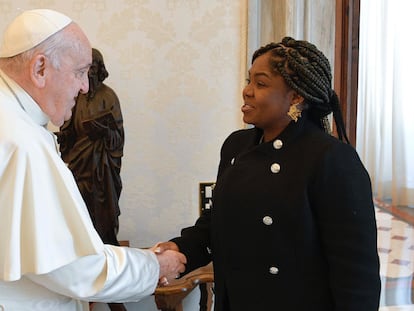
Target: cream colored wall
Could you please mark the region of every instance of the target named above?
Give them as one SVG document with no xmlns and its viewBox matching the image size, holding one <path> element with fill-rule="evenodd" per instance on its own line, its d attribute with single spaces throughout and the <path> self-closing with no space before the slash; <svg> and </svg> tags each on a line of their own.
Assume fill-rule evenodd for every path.
<svg viewBox="0 0 414 311">
<path fill-rule="evenodd" d="M 198 215 L 198 182 L 215 180 L 221 143 L 230 132 L 243 126 L 241 122 L 241 68 L 245 57 L 240 51 L 245 35 L 245 1 L 219 0 L 66 0 L 12 0 L 0 2 L 0 31 L 22 10 L 36 8 L 50 8 L 63 12 L 78 22 L 88 35 L 93 46 L 102 51 L 110 76 L 106 81 L 119 95 L 124 117 L 126 138 L 122 170 L 123 190 L 121 197 L 120 239 L 129 239 L 132 246 L 146 247 L 179 234 L 179 229 L 193 224 Z"/>
</svg>

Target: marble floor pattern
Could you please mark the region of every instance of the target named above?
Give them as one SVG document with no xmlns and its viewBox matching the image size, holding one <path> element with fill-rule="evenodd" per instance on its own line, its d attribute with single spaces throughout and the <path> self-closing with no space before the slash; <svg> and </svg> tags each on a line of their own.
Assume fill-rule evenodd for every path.
<svg viewBox="0 0 414 311">
<path fill-rule="evenodd" d="M 378 252 L 380 260 L 380 271 L 382 284 L 382 288 L 380 306 L 380 311 L 414 311 L 413 279 L 414 271 L 414 230 L 413 223 L 404 221 L 404 219 L 391 212 L 390 206 L 383 202 L 375 201 L 376 205 L 376 215 L 378 231 Z"/>
</svg>

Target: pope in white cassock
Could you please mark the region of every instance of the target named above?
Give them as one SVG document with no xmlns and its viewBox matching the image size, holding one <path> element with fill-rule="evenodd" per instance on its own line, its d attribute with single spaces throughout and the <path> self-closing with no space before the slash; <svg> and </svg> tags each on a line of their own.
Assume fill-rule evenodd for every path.
<svg viewBox="0 0 414 311">
<path fill-rule="evenodd" d="M 165 282 L 184 271 L 185 257 L 181 253 L 170 251 L 162 253 L 134 248 L 119 247 L 103 244 L 94 228 L 83 200 L 71 173 L 59 156 L 53 134 L 45 127 L 50 120 L 58 128 L 69 118 L 79 92 L 84 93 L 88 91 L 88 70 L 92 61 L 90 43 L 79 26 L 66 16 L 55 11 L 39 9 L 22 12 L 8 27 L 4 33 L 0 49 L 0 255 L 0 310 L 60 311 L 89 310 L 88 301 L 121 302 L 136 301 L 153 293 L 161 278 Z"/>
</svg>

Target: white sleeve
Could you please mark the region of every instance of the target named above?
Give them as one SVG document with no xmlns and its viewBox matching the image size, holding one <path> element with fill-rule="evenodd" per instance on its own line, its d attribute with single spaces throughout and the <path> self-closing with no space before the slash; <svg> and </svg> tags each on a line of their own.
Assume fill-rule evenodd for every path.
<svg viewBox="0 0 414 311">
<path fill-rule="evenodd" d="M 77 299 L 90 301 L 109 302 L 130 302 L 139 300 L 154 293 L 156 287 L 158 283 L 159 273 L 159 265 L 155 254 L 151 251 L 134 248 L 120 247 L 109 245 L 105 245 L 104 252 L 98 254 L 82 257 L 67 265 L 45 274 L 35 275 L 25 275 L 34 282 L 43 286 L 54 292 Z"/>
</svg>

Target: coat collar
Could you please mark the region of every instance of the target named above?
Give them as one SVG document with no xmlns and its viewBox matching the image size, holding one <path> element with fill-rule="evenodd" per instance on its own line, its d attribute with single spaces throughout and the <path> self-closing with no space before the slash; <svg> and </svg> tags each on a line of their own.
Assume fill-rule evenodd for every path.
<svg viewBox="0 0 414 311">
<path fill-rule="evenodd" d="M 305 125 L 310 122 L 307 117 L 307 113 L 302 113 L 302 117 L 296 122 L 290 122 L 286 128 L 277 136 L 272 139 L 270 142 L 260 143 L 261 138 L 263 134 L 263 130 L 259 128 L 254 128 L 253 140 L 252 142 L 256 147 L 258 151 L 262 151 L 266 153 L 272 152 L 273 153 L 275 149 L 275 145 L 282 143 L 283 146 L 285 146 L 298 137 L 305 129 Z"/>
</svg>

